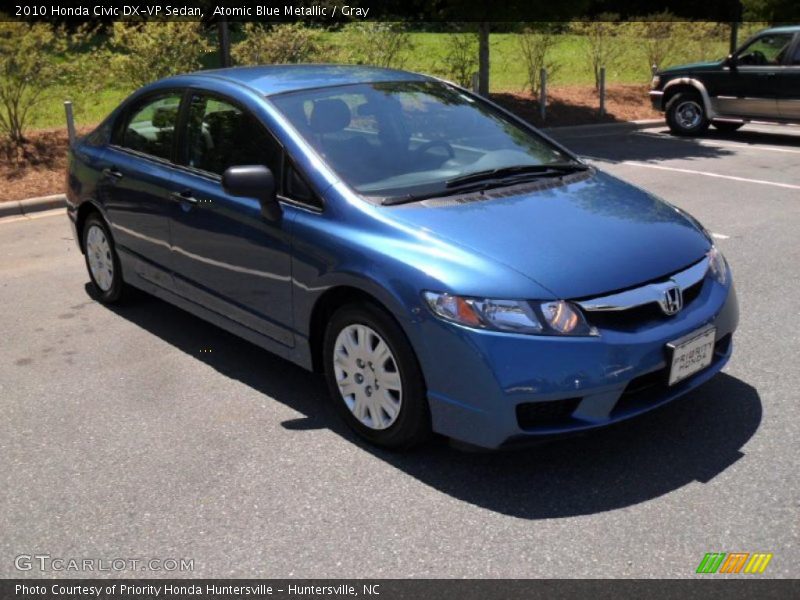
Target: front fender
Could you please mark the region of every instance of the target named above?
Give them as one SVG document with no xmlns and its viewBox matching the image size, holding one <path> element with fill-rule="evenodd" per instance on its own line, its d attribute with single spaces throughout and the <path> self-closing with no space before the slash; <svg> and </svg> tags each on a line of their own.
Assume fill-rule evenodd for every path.
<svg viewBox="0 0 800 600">
<path fill-rule="evenodd" d="M 666 98 L 668 94 L 669 89 L 679 85 L 687 85 L 694 88 L 700 95 L 702 99 L 707 117 L 707 118 L 712 119 L 717 116 L 715 112 L 708 92 L 704 84 L 699 80 L 693 77 L 686 76 L 673 79 L 667 82 L 663 88 L 663 92 Z M 666 102 L 664 105 L 664 109 L 666 109 Z"/>
</svg>

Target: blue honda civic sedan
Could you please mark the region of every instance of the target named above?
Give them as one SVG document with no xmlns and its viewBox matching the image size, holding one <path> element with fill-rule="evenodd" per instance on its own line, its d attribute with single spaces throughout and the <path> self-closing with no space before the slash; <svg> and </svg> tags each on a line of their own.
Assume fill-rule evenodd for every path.
<svg viewBox="0 0 800 600">
<path fill-rule="evenodd" d="M 477 446 L 493 448 L 609 425 L 663 405 L 714 376 L 729 359 L 739 311 L 728 265 L 706 230 L 687 213 L 586 163 L 520 119 L 487 100 L 445 81 L 402 71 L 362 67 L 305 65 L 232 68 L 171 77 L 136 91 L 95 130 L 72 145 L 67 171 L 68 213 L 98 299 L 108 303 L 120 301 L 129 285 L 144 290 L 305 368 L 324 373 L 332 400 L 345 421 L 368 441 L 389 448 L 414 447 L 434 432 Z"/>
</svg>

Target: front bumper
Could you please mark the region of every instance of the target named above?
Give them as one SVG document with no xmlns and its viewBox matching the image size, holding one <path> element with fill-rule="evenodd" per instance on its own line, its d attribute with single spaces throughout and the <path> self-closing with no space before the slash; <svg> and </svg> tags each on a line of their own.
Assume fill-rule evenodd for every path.
<svg viewBox="0 0 800 600">
<path fill-rule="evenodd" d="M 651 90 L 649 93 L 651 104 L 654 110 L 661 112 L 665 111 L 663 102 L 664 96 L 664 92 L 659 90 Z"/>
<path fill-rule="evenodd" d="M 430 318 L 418 324 L 424 343 L 417 346 L 426 380 L 433 427 L 437 432 L 470 444 L 490 448 L 531 440 L 537 436 L 577 432 L 611 424 L 645 412 L 666 403 L 705 382 L 722 369 L 731 355 L 733 334 L 738 323 L 738 305 L 733 285 L 723 286 L 707 278 L 698 297 L 676 316 L 645 324 L 634 330 L 623 331 L 601 330 L 601 336 L 577 338 L 518 335 L 468 329 Z M 667 386 L 668 358 L 666 344 L 709 324 L 716 326 L 715 358 L 708 368 L 673 386 Z"/>
</svg>

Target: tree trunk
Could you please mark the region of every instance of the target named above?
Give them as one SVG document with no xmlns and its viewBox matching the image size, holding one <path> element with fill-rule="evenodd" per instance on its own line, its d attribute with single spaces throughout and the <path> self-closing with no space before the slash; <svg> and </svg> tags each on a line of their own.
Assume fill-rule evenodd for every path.
<svg viewBox="0 0 800 600">
<path fill-rule="evenodd" d="M 490 50 L 489 48 L 490 22 L 480 22 L 479 27 L 479 87 L 478 91 L 481 96 L 488 97 L 489 93 Z"/>
<path fill-rule="evenodd" d="M 219 46 L 220 59 L 220 63 L 223 68 L 231 66 L 230 41 L 228 23 L 226 19 L 222 19 L 217 22 Z"/>
</svg>

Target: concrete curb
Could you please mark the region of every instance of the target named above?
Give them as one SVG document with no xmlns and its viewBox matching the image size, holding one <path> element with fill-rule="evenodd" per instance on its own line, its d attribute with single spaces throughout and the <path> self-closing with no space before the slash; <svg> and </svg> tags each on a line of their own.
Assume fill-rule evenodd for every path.
<svg viewBox="0 0 800 600">
<path fill-rule="evenodd" d="M 42 211 L 66 207 L 66 197 L 63 193 L 54 195 L 31 198 L 17 201 L 0 202 L 0 217 L 25 215 Z"/>
<path fill-rule="evenodd" d="M 561 134 L 570 135 L 578 135 L 586 133 L 607 133 L 611 134 L 629 131 L 634 131 L 661 125 L 666 126 L 664 119 L 652 119 L 614 123 L 607 123 L 567 126 L 563 126 L 542 128 L 542 130 L 550 135 L 557 135 Z"/>
</svg>

